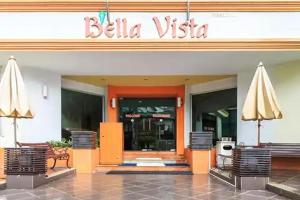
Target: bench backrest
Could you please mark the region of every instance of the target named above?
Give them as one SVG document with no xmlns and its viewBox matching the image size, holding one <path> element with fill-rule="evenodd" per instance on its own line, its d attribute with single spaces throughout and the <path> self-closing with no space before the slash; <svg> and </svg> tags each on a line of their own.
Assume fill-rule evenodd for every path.
<svg viewBox="0 0 300 200">
<path fill-rule="evenodd" d="M 298 143 L 264 143 L 263 146 L 270 149 L 271 151 L 271 155 L 275 157 L 300 157 L 300 144 Z"/>
<path fill-rule="evenodd" d="M 45 142 L 47 143 L 23 143 L 17 142 L 17 145 L 20 147 L 25 147 L 40 148 L 46 148 L 47 150 L 47 156 L 49 157 L 55 154 L 53 150 L 53 147 L 49 144 L 51 143 Z"/>
</svg>

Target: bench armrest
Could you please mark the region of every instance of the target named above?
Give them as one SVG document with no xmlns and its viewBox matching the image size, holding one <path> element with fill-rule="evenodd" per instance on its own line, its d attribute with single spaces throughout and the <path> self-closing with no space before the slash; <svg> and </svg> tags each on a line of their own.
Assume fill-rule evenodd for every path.
<svg viewBox="0 0 300 200">
<path fill-rule="evenodd" d="M 65 148 L 53 148 L 53 151 L 56 155 L 67 154 L 68 147 L 67 149 L 67 147 Z"/>
</svg>

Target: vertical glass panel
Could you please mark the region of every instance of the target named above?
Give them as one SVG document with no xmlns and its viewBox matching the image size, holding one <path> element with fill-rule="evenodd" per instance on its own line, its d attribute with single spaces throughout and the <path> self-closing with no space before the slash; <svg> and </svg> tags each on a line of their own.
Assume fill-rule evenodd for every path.
<svg viewBox="0 0 300 200">
<path fill-rule="evenodd" d="M 231 137 L 236 142 L 237 122 L 237 89 L 231 89 L 202 94 L 194 95 L 192 97 L 192 131 L 210 131 L 214 133 L 214 144 L 223 137 Z"/>
<path fill-rule="evenodd" d="M 102 122 L 102 97 L 94 95 L 63 89 L 62 90 L 62 94 L 61 98 L 62 106 L 62 138 L 69 140 L 71 135 L 70 130 L 90 130 L 99 133 L 99 123 Z"/>
<path fill-rule="evenodd" d="M 123 122 L 124 128 L 124 146 L 125 150 L 137 150 L 150 151 L 154 150 L 159 151 L 175 151 L 176 145 L 175 139 L 176 137 L 176 98 L 145 98 L 141 99 L 133 98 L 119 98 L 119 118 L 120 122 Z"/>
</svg>

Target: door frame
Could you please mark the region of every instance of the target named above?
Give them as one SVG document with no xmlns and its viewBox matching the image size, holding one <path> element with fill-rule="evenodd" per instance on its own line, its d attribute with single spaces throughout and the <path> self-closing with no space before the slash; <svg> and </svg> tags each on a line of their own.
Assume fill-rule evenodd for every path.
<svg viewBox="0 0 300 200">
<path fill-rule="evenodd" d="M 146 120 L 145 122 L 146 126 L 145 127 L 145 131 L 151 131 L 152 133 L 152 123 L 156 123 L 162 118 L 155 117 L 149 117 L 149 116 L 145 118 L 140 116 L 137 118 L 128 118 L 124 116 L 124 117 L 121 121 L 120 117 L 121 103 L 120 104 L 121 98 L 124 99 L 124 98 L 124 97 L 120 97 L 118 100 L 118 117 L 119 122 L 123 123 L 124 137 L 124 151 L 143 151 L 141 150 L 126 150 L 125 129 L 124 127 L 126 123 L 128 123 L 132 125 L 132 119 L 135 119 L 135 123 L 137 121 L 139 124 L 139 120 Z M 130 98 L 132 97 L 129 98 L 125 98 L 126 99 L 134 99 L 134 102 L 135 100 L 138 105 L 138 102 L 137 101 L 141 100 L 143 101 L 146 99 L 152 101 L 161 100 L 165 100 L 167 99 L 172 101 L 173 103 L 174 104 L 170 107 L 174 108 L 175 115 L 174 118 L 166 118 L 167 121 L 168 119 L 172 121 L 173 139 L 171 139 L 174 143 L 175 147 L 171 149 L 174 151 L 158 149 L 153 151 L 163 152 L 166 151 L 175 152 L 176 150 L 176 98 L 174 97 L 167 98 L 163 97 L 154 97 L 148 98 L 134 97 Z M 130 132 L 138 134 L 141 132 L 137 131 L 137 132 L 132 130 L 128 132 Z M 157 137 L 155 142 L 157 142 L 159 140 Z M 150 123 L 150 118 L 151 118 L 151 122 Z M 144 104 L 145 106 L 148 104 Z M 148 129 L 146 128 L 147 126 L 148 128 Z"/>
<path fill-rule="evenodd" d="M 179 86 L 107 86 L 108 99 L 107 106 L 108 122 L 118 122 L 118 105 L 113 108 L 111 105 L 111 102 L 113 98 L 117 99 L 119 97 L 126 97 L 145 98 L 150 97 L 154 98 L 165 97 L 175 97 L 175 98 L 179 97 L 182 99 L 182 103 L 180 107 L 176 106 L 176 155 L 184 155 L 184 114 L 185 86 L 183 85 Z"/>
</svg>

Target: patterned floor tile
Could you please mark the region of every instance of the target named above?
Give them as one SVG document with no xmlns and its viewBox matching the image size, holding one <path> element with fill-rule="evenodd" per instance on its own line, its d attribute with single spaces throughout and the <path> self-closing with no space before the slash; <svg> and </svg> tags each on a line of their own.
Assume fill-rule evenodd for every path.
<svg viewBox="0 0 300 200">
<path fill-rule="evenodd" d="M 220 200 L 263 200 L 267 199 L 278 200 L 284 200 L 284 198 L 266 191 L 240 191 L 213 178 L 208 175 L 195 175 L 191 176 L 177 175 L 107 175 L 100 172 L 95 174 L 78 174 L 73 176 L 69 176 L 32 190 L 4 190 L 0 191 L 0 200 L 75 200 L 178 200 Z"/>
</svg>

